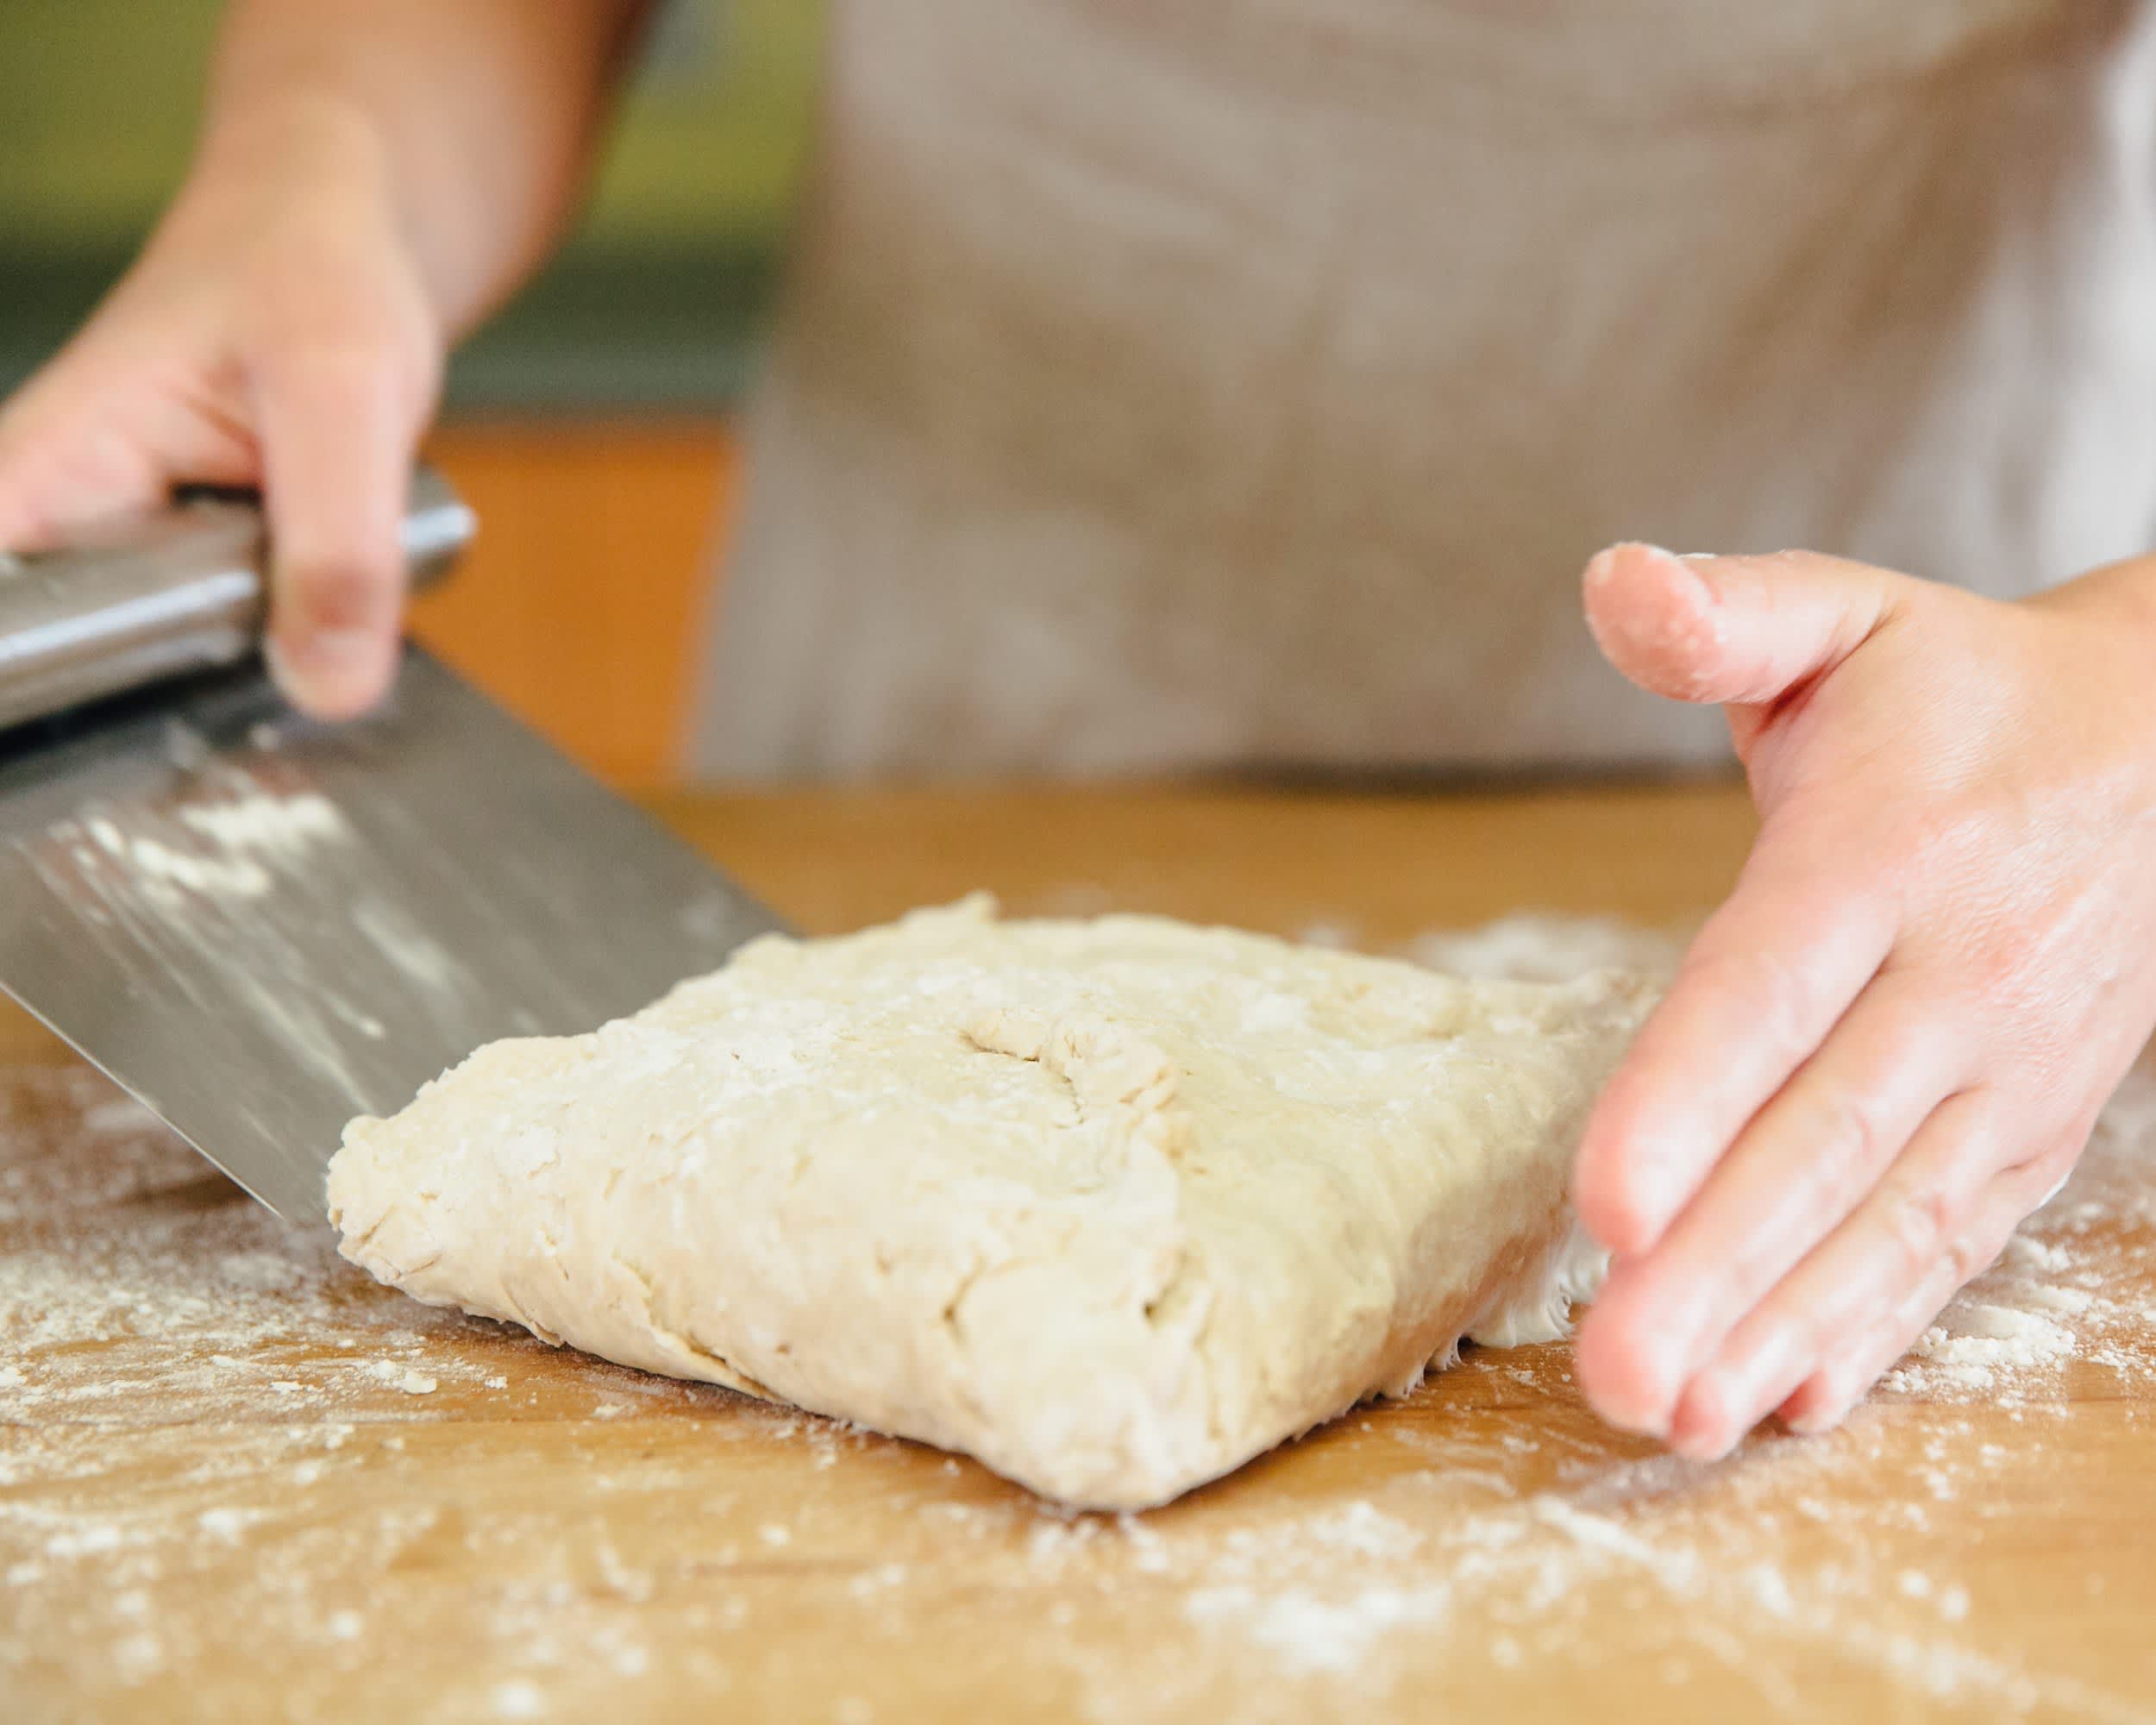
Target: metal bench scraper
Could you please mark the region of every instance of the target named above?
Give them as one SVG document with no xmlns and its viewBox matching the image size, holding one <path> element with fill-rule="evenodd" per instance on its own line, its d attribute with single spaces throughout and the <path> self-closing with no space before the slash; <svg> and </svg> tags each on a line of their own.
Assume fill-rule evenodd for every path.
<svg viewBox="0 0 2156 1725">
<path fill-rule="evenodd" d="M 257 651 L 264 607 L 265 532 L 250 501 L 198 495 L 153 518 L 112 525 L 62 550 L 0 563 L 0 986 L 271 1208 L 295 1222 L 324 1220 L 323 1172 L 349 1117 L 400 1109 L 424 1082 L 489 1039 L 586 1031 L 642 1005 L 779 921 L 685 843 L 588 776 L 423 651 L 409 648 L 395 696 L 374 716 L 339 726 L 300 718 L 271 687 Z M 404 536 L 417 574 L 439 574 L 470 536 L 473 518 L 436 476 L 417 477 Z"/>
</svg>

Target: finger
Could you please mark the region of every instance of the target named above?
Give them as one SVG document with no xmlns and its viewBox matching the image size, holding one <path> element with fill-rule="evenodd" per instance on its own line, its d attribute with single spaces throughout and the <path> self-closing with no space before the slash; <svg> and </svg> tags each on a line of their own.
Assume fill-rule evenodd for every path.
<svg viewBox="0 0 2156 1725">
<path fill-rule="evenodd" d="M 1861 1353 L 1898 1327 L 1901 1310 L 1935 1282 L 1952 1273 L 1929 1312 L 1980 1266 L 1965 1261 L 1973 1221 L 1997 1167 L 1992 1105 L 1982 1093 L 1964 1090 L 1940 1104 L 1919 1131 L 1890 1175 L 1867 1201 L 1733 1333 L 1717 1360 L 1688 1391 L 1672 1428 L 1694 1452 L 1720 1452 L 1789 1396 L 1805 1377 L 1834 1358 Z"/>
<path fill-rule="evenodd" d="M 1838 892 L 1826 882 L 1832 860 L 1812 845 L 1783 842 L 1771 826 L 1758 843 L 1733 895 L 1695 937 L 1664 1000 L 1645 1025 L 1590 1114 L 1576 1163 L 1572 1195 L 1582 1221 L 1597 1240 L 1623 1258 L 1649 1251 L 1750 1119 L 1815 1050 L 1883 963 L 1894 935 L 1894 908 L 1884 894 Z"/>
<path fill-rule="evenodd" d="M 1672 1448 L 1695 1459 L 1710 1459 L 1726 1453 L 1769 1413 L 1779 1410 L 1791 1430 L 1816 1433 L 1839 1424 L 1864 1395 L 1923 1333 L 1966 1279 L 1958 1258 L 1976 1262 L 1984 1250 L 1981 1237 L 1972 1229 L 1954 1254 L 1941 1258 L 1888 1313 L 1844 1341 L 1844 1361 L 1830 1373 L 1803 1352 L 1793 1329 L 1780 1329 L 1760 1353 L 1704 1378 L 1688 1394 L 1671 1437 Z M 1808 1394 L 1823 1413 L 1808 1420 L 1798 1416 Z M 1994 1256 L 2005 1238 L 2002 1231 L 1990 1249 Z"/>
<path fill-rule="evenodd" d="M 31 382 L 0 414 L 0 548 L 18 554 L 49 549 L 65 542 L 71 529 L 163 503 L 167 491 L 165 473 L 145 454 L 141 442 L 110 417 L 110 404 L 83 395 L 84 383 L 65 358 Z"/>
<path fill-rule="evenodd" d="M 1644 1430 L 1667 1430 L 1681 1392 L 1743 1319 L 1860 1204 L 1943 1097 L 1959 1088 L 1970 1065 L 1964 1039 L 1908 974 L 1884 971 L 1865 990 L 1814 1055 L 1756 1117 L 1649 1254 L 1618 1262 L 1583 1327 L 1577 1351 L 1581 1383 L 1591 1402 L 1615 1424 Z"/>
<path fill-rule="evenodd" d="M 1689 702 L 1753 705 L 1776 701 L 1836 666 L 1891 616 L 1907 578 L 1858 563 L 1797 551 L 1759 556 L 1678 556 L 1647 545 L 1628 543 L 1608 548 L 1589 561 L 1583 579 L 1583 599 L 1589 627 L 1607 659 L 1628 679 L 1653 693 Z"/>
<path fill-rule="evenodd" d="M 1814 1433 L 1838 1426 L 1883 1374 L 1904 1356 L 1962 1287 L 1996 1261 L 2013 1232 L 2070 1168 L 2079 1145 L 2071 1143 L 2044 1157 L 1995 1176 L 1983 1189 L 1969 1220 L 1927 1274 L 1883 1318 L 1825 1350 L 1821 1363 L 1778 1407 L 1783 1419 L 1792 1430 Z"/>
<path fill-rule="evenodd" d="M 1720 1453 L 1831 1358 L 1851 1350 L 1852 1339 L 1893 1327 L 1896 1315 L 1912 1294 L 1952 1265 L 1998 1166 L 1991 1104 L 1983 1093 L 1964 1089 L 1931 1112 L 1888 1174 L 1863 1203 L 1733 1328 L 1714 1358 L 1684 1389 L 1670 1422 L 1671 1443 L 1690 1453 Z"/>
<path fill-rule="evenodd" d="M 264 363 L 257 386 L 273 562 L 269 652 L 278 680 L 298 706 L 323 718 L 348 718 L 373 706 L 388 689 L 395 668 L 404 578 L 400 530 L 421 418 L 396 368 L 367 343 L 315 343 L 282 349 Z"/>
</svg>

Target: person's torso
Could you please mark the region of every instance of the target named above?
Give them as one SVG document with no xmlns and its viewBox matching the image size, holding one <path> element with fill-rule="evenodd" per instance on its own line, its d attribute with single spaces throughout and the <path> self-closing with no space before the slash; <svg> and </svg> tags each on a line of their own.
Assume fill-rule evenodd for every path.
<svg viewBox="0 0 2156 1725">
<path fill-rule="evenodd" d="M 1597 660 L 1578 612 L 1577 573 L 1600 543 L 1639 536 L 1686 550 L 1814 547 L 2009 593 L 2140 548 L 2156 502 L 2156 148 L 2148 8 L 2126 0 L 1821 0 L 1735 9 L 1712 0 L 1283 0 L 1197 9 L 1107 0 L 841 0 L 818 156 L 755 415 L 746 514 L 730 561 L 694 757 L 718 775 L 1254 767 L 1448 768 L 1703 758 L 1724 747 L 1719 718 L 1633 693 Z"/>
</svg>

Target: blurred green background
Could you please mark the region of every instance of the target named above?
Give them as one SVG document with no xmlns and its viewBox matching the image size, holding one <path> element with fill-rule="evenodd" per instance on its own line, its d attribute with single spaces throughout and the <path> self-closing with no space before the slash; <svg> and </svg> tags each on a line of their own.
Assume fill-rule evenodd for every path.
<svg viewBox="0 0 2156 1725">
<path fill-rule="evenodd" d="M 648 35 L 592 197 L 558 260 L 454 358 L 448 386 L 450 410 L 533 413 L 724 408 L 740 391 L 808 137 L 821 33 L 821 7 L 812 0 L 668 0 Z M 0 0 L 0 392 L 11 386 L 61 341 L 124 266 L 186 165 L 206 60 L 219 9 L 216 0 Z"/>
</svg>

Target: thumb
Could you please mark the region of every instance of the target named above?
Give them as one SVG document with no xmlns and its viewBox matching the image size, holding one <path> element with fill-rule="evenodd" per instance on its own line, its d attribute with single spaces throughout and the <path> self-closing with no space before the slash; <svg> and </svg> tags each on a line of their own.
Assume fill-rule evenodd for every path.
<svg viewBox="0 0 2156 1725">
<path fill-rule="evenodd" d="M 385 696 L 396 672 L 405 574 L 400 536 L 421 419 L 396 381 L 396 369 L 362 347 L 292 349 L 266 363 L 258 377 L 257 400 L 272 563 L 268 657 L 278 681 L 293 703 L 320 718 L 354 718 Z"/>
<path fill-rule="evenodd" d="M 1755 705 L 1774 702 L 1834 668 L 1894 614 L 1905 578 L 1867 565 L 1798 551 L 1758 555 L 1677 555 L 1651 546 L 1626 543 L 1601 551 L 1587 565 L 1583 585 L 1587 621 L 1603 655 L 1624 675 L 1648 692 L 1689 702 Z"/>
</svg>

